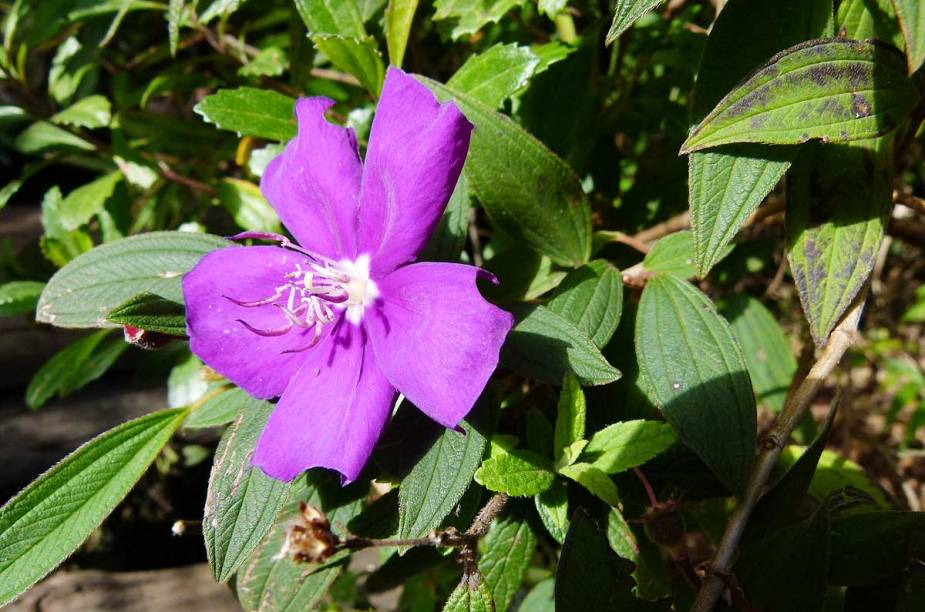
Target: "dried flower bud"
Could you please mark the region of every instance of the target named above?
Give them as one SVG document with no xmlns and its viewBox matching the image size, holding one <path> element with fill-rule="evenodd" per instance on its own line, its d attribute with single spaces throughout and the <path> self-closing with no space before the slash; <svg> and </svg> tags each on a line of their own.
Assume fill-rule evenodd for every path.
<svg viewBox="0 0 925 612">
<path fill-rule="evenodd" d="M 126 324 L 123 328 L 125 341 L 130 344 L 146 350 L 156 350 L 162 348 L 174 338 L 166 334 L 155 332 L 151 332 Z"/>
<path fill-rule="evenodd" d="M 293 523 L 287 528 L 282 547 L 276 558 L 288 556 L 297 562 L 310 563 L 322 562 L 333 555 L 339 542 L 337 536 L 331 531 L 329 522 L 325 514 L 304 502 L 300 502 L 299 513 Z"/>
</svg>

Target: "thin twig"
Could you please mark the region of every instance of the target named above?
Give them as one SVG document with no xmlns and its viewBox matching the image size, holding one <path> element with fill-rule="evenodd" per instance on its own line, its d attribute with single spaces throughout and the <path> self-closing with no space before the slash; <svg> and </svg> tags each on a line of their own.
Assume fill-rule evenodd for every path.
<svg viewBox="0 0 925 612">
<path fill-rule="evenodd" d="M 724 579 L 729 577 L 736 550 L 749 518 L 766 486 L 779 456 L 796 425 L 825 381 L 838 364 L 847 350 L 855 341 L 858 334 L 857 329 L 868 290 L 867 285 L 856 298 L 851 308 L 831 334 L 827 344 L 806 376 L 788 398 L 777 422 L 763 439 L 761 451 L 756 460 L 743 498 L 731 516 L 703 583 L 692 608 L 692 612 L 708 612 L 713 609 L 724 588 Z"/>
<path fill-rule="evenodd" d="M 596 232 L 596 235 L 606 239 L 611 242 L 615 242 L 624 244 L 634 249 L 643 254 L 647 254 L 650 249 L 649 245 L 633 236 L 628 235 L 622 232 L 605 230 L 603 231 Z"/>
<path fill-rule="evenodd" d="M 650 243 L 664 236 L 690 227 L 690 211 L 686 211 L 644 230 L 632 236 L 633 239 L 642 243 Z"/>
<path fill-rule="evenodd" d="M 504 508 L 509 498 L 506 494 L 500 493 L 493 496 L 480 511 L 467 531 L 465 535 L 479 537 L 483 536 L 487 531 L 491 523 Z"/>
</svg>

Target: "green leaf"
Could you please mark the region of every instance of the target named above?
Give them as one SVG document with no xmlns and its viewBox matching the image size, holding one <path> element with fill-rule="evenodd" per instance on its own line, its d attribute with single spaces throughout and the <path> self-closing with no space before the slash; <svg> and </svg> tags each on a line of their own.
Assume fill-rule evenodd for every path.
<svg viewBox="0 0 925 612">
<path fill-rule="evenodd" d="M 726 248 L 749 217 L 785 174 L 797 152 L 796 147 L 772 147 L 750 144 L 736 144 L 709 151 L 691 153 L 689 160 L 689 188 L 691 227 L 694 239 L 694 252 L 695 274 L 702 277 L 728 252 Z"/>
<path fill-rule="evenodd" d="M 228 580 L 256 547 L 269 530 L 287 494 L 289 484 L 273 479 L 251 464 L 251 460 L 257 440 L 274 408 L 273 404 L 252 399 L 234 422 L 224 433 L 217 449 L 210 477 L 203 520 L 203 531 L 207 554 L 213 575 L 219 583 Z"/>
<path fill-rule="evenodd" d="M 465 577 L 457 586 L 450 595 L 443 608 L 443 612 L 492 612 L 496 611 L 490 588 L 478 574 L 472 578 L 477 582 L 472 586 Z"/>
<path fill-rule="evenodd" d="M 921 541 L 925 523 L 925 512 L 878 511 L 841 516 L 833 520 L 831 526 L 831 560 L 828 579 L 831 585 L 859 585 L 872 584 L 880 580 L 902 572 L 911 561 L 912 543 L 916 540 Z"/>
<path fill-rule="evenodd" d="M 88 151 L 93 151 L 95 147 L 88 141 L 48 122 L 39 121 L 32 124 L 20 133 L 15 140 L 15 148 L 22 153 L 33 154 L 41 153 L 53 149 L 76 149 Z"/>
<path fill-rule="evenodd" d="M 548 578 L 536 584 L 524 598 L 521 602 L 517 612 L 555 612 L 554 591 L 555 582 L 553 578 Z"/>
<path fill-rule="evenodd" d="M 595 260 L 570 272 L 561 283 L 545 306 L 550 311 L 568 320 L 588 335 L 597 347 L 603 348 L 616 331 L 622 313 L 623 299 L 622 279 L 619 270 L 604 260 Z"/>
<path fill-rule="evenodd" d="M 891 47 L 875 43 L 835 39 L 823 39 L 800 44 L 781 52 L 719 102 L 715 109 L 696 127 L 682 147 L 683 154 L 720 145 L 743 142 L 774 144 L 801 144 L 813 138 L 830 142 L 846 142 L 876 137 L 890 132 L 905 118 L 916 102 L 916 92 L 906 74 L 902 56 Z"/>
<path fill-rule="evenodd" d="M 483 53 L 471 55 L 463 65 L 447 82 L 447 87 L 453 90 L 462 92 L 496 110 L 506 100 L 525 87 L 538 66 L 539 58 L 530 48 L 512 43 L 510 44 L 496 44 Z"/>
<path fill-rule="evenodd" d="M 34 313 L 41 293 L 46 283 L 34 281 L 13 281 L 0 285 L 0 316 L 13 316 Z"/>
<path fill-rule="evenodd" d="M 107 200 L 113 193 L 117 184 L 122 180 L 122 172 L 116 171 L 107 174 L 70 192 L 60 204 L 58 214 L 58 221 L 65 230 L 74 230 L 87 223 L 102 210 Z"/>
<path fill-rule="evenodd" d="M 7 603 L 55 568 L 80 545 L 125 496 L 154 460 L 188 413 L 184 408 L 156 412 L 125 423 L 95 438 L 72 453 L 45 473 L 0 509 L 0 605 Z"/>
<path fill-rule="evenodd" d="M 152 232 L 101 245 L 78 257 L 56 273 L 45 287 L 38 304 L 36 320 L 61 327 L 116 327 L 106 319 L 110 311 L 138 294 L 150 293 L 171 301 L 182 303 L 181 277 L 192 268 L 205 253 L 227 245 L 225 240 L 216 236 L 187 232 Z"/>
<path fill-rule="evenodd" d="M 634 591 L 637 596 L 648 601 L 654 601 L 670 595 L 670 587 L 667 582 L 661 549 L 647 538 L 636 536 L 641 529 L 633 530 L 618 508 L 611 508 L 608 514 L 607 539 L 611 549 L 621 558 L 631 562 L 636 566 L 631 575 L 636 585 Z M 661 521 L 672 515 L 662 515 Z"/>
<path fill-rule="evenodd" d="M 194 107 L 194 111 L 201 115 L 205 121 L 214 124 L 219 128 L 236 132 L 240 135 L 247 135 L 279 141 L 287 141 L 296 135 L 297 127 L 294 111 L 294 99 L 278 92 L 247 87 L 234 89 L 223 89 L 205 98 Z"/>
<path fill-rule="evenodd" d="M 875 39 L 890 43 L 899 49 L 904 47 L 904 39 L 898 23 L 895 9 L 891 0 L 845 0 L 838 6 L 837 17 L 838 31 L 840 36 L 856 40 Z"/>
<path fill-rule="evenodd" d="M 571 374 L 566 374 L 563 379 L 558 405 L 554 434 L 554 458 L 558 461 L 562 456 L 564 450 L 572 444 L 584 438 L 586 411 L 586 403 L 584 394 L 576 377 Z"/>
<path fill-rule="evenodd" d="M 171 57 L 175 57 L 177 52 L 179 41 L 179 32 L 186 0 L 169 0 L 168 11 L 167 9 L 166 17 L 168 24 L 168 32 L 169 48 Z"/>
<path fill-rule="evenodd" d="M 238 70 L 238 75 L 254 77 L 267 76 L 274 77 L 282 75 L 288 67 L 288 61 L 284 50 L 278 47 L 270 47 L 262 49 L 245 65 Z"/>
<path fill-rule="evenodd" d="M 518 512 L 509 512 L 493 522 L 488 532 L 479 544 L 480 553 L 479 566 L 485 581 L 490 588 L 497 612 L 506 612 L 520 587 L 537 545 L 537 539 L 526 519 Z"/>
<path fill-rule="evenodd" d="M 614 15 L 611 26 L 607 33 L 605 41 L 605 45 L 610 45 L 624 32 L 632 26 L 637 20 L 660 4 L 663 0 L 617 0 L 614 6 Z"/>
<path fill-rule="evenodd" d="M 27 388 L 25 397 L 27 405 L 33 410 L 40 407 L 56 394 L 63 397 L 103 375 L 128 346 L 121 338 L 115 338 L 111 342 L 103 343 L 110 334 L 111 330 L 100 330 L 69 345 L 57 353 L 50 359 L 34 374 Z"/>
<path fill-rule="evenodd" d="M 352 485 L 342 489 L 338 478 L 315 471 L 310 471 L 294 479 L 289 489 L 289 495 L 275 519 L 271 530 L 237 573 L 235 581 L 236 594 L 245 610 L 313 610 L 340 573 L 343 565 L 332 560 L 325 564 L 313 566 L 294 561 L 287 555 L 280 555 L 287 530 L 299 514 L 299 502 L 303 501 L 326 514 L 334 531 L 339 532 L 340 526 L 345 525 L 359 512 L 365 491 Z"/>
<path fill-rule="evenodd" d="M 111 310 L 108 316 L 108 320 L 122 326 L 132 326 L 146 331 L 155 332 L 181 337 L 186 336 L 186 329 L 185 310 L 183 305 L 151 293 L 143 293 L 133 297 Z"/>
<path fill-rule="evenodd" d="M 788 182 L 787 219 L 788 259 L 813 338 L 821 346 L 863 286 L 873 269 L 892 204 L 892 138 L 885 138 L 839 146 L 814 145 L 804 149 L 795 163 Z"/>
<path fill-rule="evenodd" d="M 592 436 L 581 457 L 585 461 L 590 463 L 607 474 L 619 473 L 647 462 L 673 445 L 677 438 L 671 425 L 656 421 L 638 420 L 614 423 L 597 432 Z"/>
<path fill-rule="evenodd" d="M 339 35 L 347 37 L 360 38 L 367 36 L 363 21 L 355 0 L 295 0 L 295 6 L 309 31 L 310 35 L 320 34 Z"/>
<path fill-rule="evenodd" d="M 386 41 L 389 55 L 390 64 L 400 68 L 402 63 L 415 12 L 418 4 L 418 0 L 389 0 L 384 16 Z"/>
<path fill-rule="evenodd" d="M 574 515 L 560 556 L 555 579 L 555 606 L 557 610 L 631 610 L 635 612 L 664 609 L 660 606 L 637 600 L 632 594 L 631 563 L 621 559 L 611 550 L 605 536 L 584 512 L 580 511 Z"/>
<path fill-rule="evenodd" d="M 441 100 L 452 99 L 475 126 L 465 170 L 474 193 L 483 206 L 494 226 L 562 265 L 572 266 L 584 263 L 590 256 L 591 241 L 590 208 L 577 175 L 567 164 L 512 120 L 467 94 L 422 77 L 417 77 L 435 92 Z"/>
<path fill-rule="evenodd" d="M 829 510 L 824 504 L 808 519 L 775 532 L 757 544 L 742 551 L 733 569 L 748 595 L 750 602 L 764 610 L 785 610 L 797 612 L 812 612 L 822 609 L 830 563 L 829 531 L 830 527 Z"/>
<path fill-rule="evenodd" d="M 559 543 L 563 542 L 569 527 L 568 510 L 568 499 L 566 487 L 560 479 L 556 479 L 548 489 L 534 497 L 535 506 L 542 522 L 552 537 Z"/>
<path fill-rule="evenodd" d="M 352 38 L 336 35 L 328 35 L 316 34 L 312 38 L 317 49 L 327 57 L 335 67 L 355 76 L 374 98 L 378 98 L 382 85 L 385 73 L 385 67 L 380 53 L 373 38 Z"/>
<path fill-rule="evenodd" d="M 459 502 L 469 485 L 481 461 L 486 445 L 486 438 L 466 420 L 461 424 L 464 434 L 447 428 L 402 481 L 399 490 L 399 538 L 413 538 L 422 537 L 434 531 Z"/>
<path fill-rule="evenodd" d="M 909 75 L 915 72 L 925 61 L 925 7 L 917 0 L 892 0 L 906 44 L 906 51 Z"/>
<path fill-rule="evenodd" d="M 433 20 L 454 19 L 456 23 L 450 36 L 455 40 L 465 35 L 474 33 L 489 23 L 497 22 L 508 12 L 515 7 L 523 5 L 526 0 L 436 0 L 434 4 L 436 11 Z"/>
<path fill-rule="evenodd" d="M 218 198 L 221 203 L 229 212 L 237 225 L 246 230 L 260 232 L 280 233 L 281 229 L 277 214 L 262 195 L 258 186 L 248 181 L 231 178 L 224 178 L 216 186 Z"/>
<path fill-rule="evenodd" d="M 458 261 L 463 250 L 468 236 L 469 218 L 471 207 L 471 197 L 467 178 L 463 173 L 459 179 L 450 198 L 443 215 L 437 227 L 431 235 L 425 248 L 419 256 L 421 260 L 430 261 Z"/>
<path fill-rule="evenodd" d="M 93 95 L 82 99 L 64 110 L 52 116 L 50 120 L 54 123 L 87 128 L 99 128 L 108 126 L 111 119 L 111 104 L 103 95 Z"/>
<path fill-rule="evenodd" d="M 221 426 L 233 422 L 253 400 L 244 390 L 233 388 L 218 395 L 209 400 L 193 411 L 183 424 L 183 429 L 196 429 Z"/>
<path fill-rule="evenodd" d="M 789 343 L 775 318 L 760 301 L 746 294 L 737 294 L 724 301 L 719 310 L 729 322 L 734 336 L 742 349 L 749 373 L 758 401 L 764 403 L 775 412 L 782 410 L 785 399 L 797 367 L 796 361 Z"/>
<path fill-rule="evenodd" d="M 694 266 L 693 247 L 693 237 L 691 232 L 685 230 L 670 234 L 658 240 L 646 255 L 643 261 L 643 268 L 647 271 L 653 273 L 670 273 L 685 278 L 690 278 L 696 275 L 696 270 Z"/>
<path fill-rule="evenodd" d="M 620 378 L 620 372 L 611 366 L 589 338 L 565 318 L 542 306 L 523 306 L 514 309 L 518 322 L 509 334 L 501 352 L 501 360 L 510 367 L 538 381 L 558 385 L 566 373 L 573 373 L 582 385 L 593 386 L 612 382 Z"/>
<path fill-rule="evenodd" d="M 786 48 L 806 40 L 833 35 L 832 0 L 729 0 L 713 25 L 702 58 L 693 92 L 692 119 L 696 123 L 703 119 L 721 98 L 767 58 Z M 796 147 L 771 147 L 749 144 L 737 144 L 710 151 L 691 154 L 689 160 L 689 194 L 691 221 L 698 274 L 703 278 L 719 260 L 723 247 L 729 243 L 750 215 L 784 175 L 797 151 Z"/>
<path fill-rule="evenodd" d="M 842 456 L 837 452 L 826 449 L 822 453 L 819 459 L 817 467 L 809 487 L 809 493 L 820 503 L 833 493 L 838 493 L 848 487 L 861 491 L 879 507 L 886 508 L 890 505 L 883 491 L 871 479 L 860 465 Z M 793 445 L 785 448 L 780 457 L 781 464 L 786 468 L 794 464 L 805 450 L 804 447 Z"/>
<path fill-rule="evenodd" d="M 577 463 L 561 467 L 557 472 L 579 483 L 594 495 L 611 506 L 616 506 L 621 502 L 616 486 L 607 474 L 598 468 L 588 463 Z"/>
<path fill-rule="evenodd" d="M 756 442 L 756 412 L 755 401 L 744 358 L 727 322 L 719 316 L 709 299 L 686 281 L 671 275 L 660 275 L 649 279 L 641 297 L 636 320 L 635 340 L 637 359 L 650 397 L 674 428 L 680 440 L 694 451 L 729 489 L 738 493 L 743 491 L 753 461 Z"/>
<path fill-rule="evenodd" d="M 474 474 L 475 481 L 493 491 L 505 493 L 512 496 L 531 496 L 541 493 L 550 487 L 555 478 L 546 459 L 529 450 L 505 450 L 496 448 L 490 457 L 484 461 Z"/>
</svg>

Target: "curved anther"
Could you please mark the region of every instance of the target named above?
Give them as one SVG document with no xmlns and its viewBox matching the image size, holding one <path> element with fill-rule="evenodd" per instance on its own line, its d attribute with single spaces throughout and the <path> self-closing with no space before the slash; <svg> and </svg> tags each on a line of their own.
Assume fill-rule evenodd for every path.
<svg viewBox="0 0 925 612">
<path fill-rule="evenodd" d="M 271 337 L 280 336 L 285 334 L 292 329 L 293 325 L 291 323 L 279 328 L 268 330 L 263 330 L 252 326 L 242 319 L 237 319 L 237 321 L 246 327 L 251 332 L 264 337 Z"/>
<path fill-rule="evenodd" d="M 272 303 L 281 297 L 281 292 L 278 292 L 268 298 L 252 301 L 242 301 L 226 295 L 221 296 L 239 306 L 246 307 L 255 307 Z"/>
<path fill-rule="evenodd" d="M 313 347 L 317 344 L 320 339 L 322 331 L 322 324 L 316 324 L 314 334 L 312 339 L 308 345 L 295 349 L 289 349 L 282 351 L 282 354 L 295 353 L 302 352 L 309 349 Z"/>
</svg>

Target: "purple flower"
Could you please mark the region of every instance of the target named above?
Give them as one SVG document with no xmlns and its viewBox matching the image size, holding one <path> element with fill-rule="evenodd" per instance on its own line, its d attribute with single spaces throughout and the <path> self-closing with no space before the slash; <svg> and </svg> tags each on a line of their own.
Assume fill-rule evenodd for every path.
<svg viewBox="0 0 925 612">
<path fill-rule="evenodd" d="M 512 316 L 483 299 L 475 282 L 491 275 L 473 266 L 445 263 L 412 263 L 439 220 L 456 183 L 466 155 L 472 126 L 452 103 L 439 104 L 425 87 L 399 69 L 389 68 L 372 127 L 365 163 L 361 162 L 354 132 L 327 122 L 323 114 L 334 103 L 326 98 L 301 98 L 297 103 L 298 134 L 266 168 L 260 188 L 300 245 L 293 245 L 280 236 L 247 234 L 241 236 L 277 239 L 282 246 L 229 247 L 207 254 L 183 279 L 191 350 L 207 364 L 258 399 L 281 397 L 257 444 L 252 462 L 274 478 L 288 481 L 312 466 L 336 469 L 349 481 L 356 478 L 373 450 L 399 391 L 440 425 L 452 428 L 469 412 L 497 365 L 500 348 L 513 323 Z"/>
</svg>

